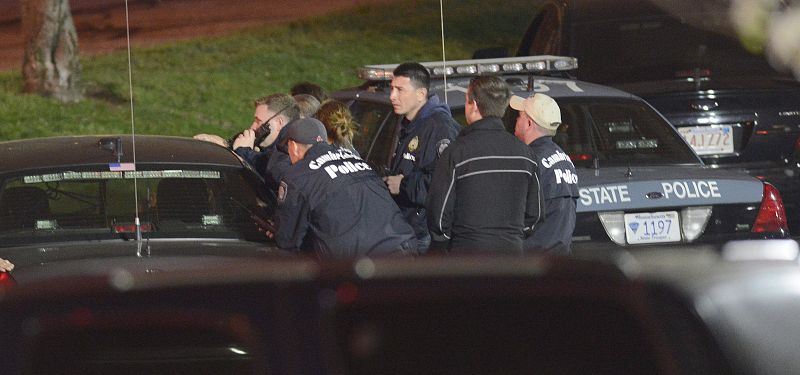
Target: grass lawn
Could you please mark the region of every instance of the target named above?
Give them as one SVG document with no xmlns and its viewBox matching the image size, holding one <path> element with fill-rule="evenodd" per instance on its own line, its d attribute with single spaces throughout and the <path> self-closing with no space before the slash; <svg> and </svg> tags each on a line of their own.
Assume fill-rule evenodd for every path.
<svg viewBox="0 0 800 375">
<path fill-rule="evenodd" d="M 397 63 L 405 61 L 432 61 L 442 59 L 438 0 L 398 1 L 390 6 L 360 7 L 350 11 L 278 26 L 250 29 L 223 37 L 201 39 L 133 51 L 133 77 L 136 132 L 140 134 L 159 134 L 189 136 L 203 131 L 227 136 L 248 126 L 251 120 L 253 99 L 274 92 L 285 92 L 297 81 L 313 81 L 330 90 L 359 84 L 354 71 L 363 64 Z M 20 93 L 22 85 L 19 70 L 0 73 L 0 140 L 6 140 L 66 134 L 97 134 L 130 133 L 131 126 L 127 64 L 125 51 L 82 60 L 83 80 L 88 99 L 76 104 L 62 104 L 50 99 Z M 530 1 L 514 0 L 452 0 L 444 2 L 445 18 L 446 53 L 448 60 L 469 58 L 474 50 L 494 46 L 507 47 L 512 53 L 534 12 Z"/>
</svg>

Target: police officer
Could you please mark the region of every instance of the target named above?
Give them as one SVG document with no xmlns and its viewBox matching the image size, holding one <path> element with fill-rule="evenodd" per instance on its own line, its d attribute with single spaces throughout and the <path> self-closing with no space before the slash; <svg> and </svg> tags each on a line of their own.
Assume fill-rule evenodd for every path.
<svg viewBox="0 0 800 375">
<path fill-rule="evenodd" d="M 406 219 L 415 230 L 421 251 L 426 251 L 430 244 L 431 238 L 427 227 L 425 205 L 428 190 L 436 161 L 441 153 L 457 135 L 461 126 L 453 119 L 448 106 L 444 103 L 440 103 L 436 95 L 429 96 L 430 74 L 427 68 L 418 63 L 402 63 L 393 72 L 390 99 L 395 113 L 402 117 L 398 126 L 398 137 L 390 164 L 388 175 L 384 180 Z"/>
<path fill-rule="evenodd" d="M 578 176 L 571 160 L 553 140 L 561 121 L 560 109 L 555 100 L 544 94 L 538 93 L 526 99 L 514 95 L 510 101 L 511 108 L 519 111 L 515 126 L 515 135 L 532 149 L 538 163 L 539 179 L 544 200 L 543 217 L 534 228 L 532 233 L 525 241 L 525 253 L 546 253 L 562 255 L 571 255 L 571 242 L 576 220 L 576 201 L 578 197 Z"/>
<path fill-rule="evenodd" d="M 428 223 L 434 240 L 450 239 L 450 252 L 455 254 L 480 252 L 522 254 L 524 234 L 538 222 L 541 205 L 536 163 L 531 149 L 507 132 L 501 119 L 508 107 L 511 91 L 501 78 L 493 76 L 482 76 L 470 81 L 465 100 L 465 115 L 468 125 L 448 148 L 443 153 L 436 166 L 428 195 Z"/>
<path fill-rule="evenodd" d="M 416 236 L 410 225 L 406 222 L 383 182 L 367 163 L 347 149 L 339 148 L 326 143 L 327 135 L 323 124 L 315 119 L 308 118 L 294 121 L 288 125 L 286 134 L 287 148 L 292 165 L 285 173 L 278 191 L 277 230 L 274 237 L 279 247 L 290 250 L 314 251 L 319 258 L 348 258 L 360 256 L 404 255 L 416 253 Z"/>
</svg>

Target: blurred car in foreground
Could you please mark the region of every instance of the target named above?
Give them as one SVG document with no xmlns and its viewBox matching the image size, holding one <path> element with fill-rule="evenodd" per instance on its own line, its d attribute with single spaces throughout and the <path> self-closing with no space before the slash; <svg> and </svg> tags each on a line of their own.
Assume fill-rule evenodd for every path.
<svg viewBox="0 0 800 375">
<path fill-rule="evenodd" d="M 795 260 L 726 261 L 716 250 L 667 248 L 644 252 L 607 254 L 603 259 L 498 257 L 390 259 L 361 259 L 351 263 L 318 263 L 297 259 L 275 261 L 230 259 L 219 264 L 211 262 L 164 274 L 119 268 L 104 274 L 74 275 L 22 285 L 3 295 L 0 304 L 0 366 L 5 374 L 386 374 L 795 374 L 800 371 L 797 316 L 800 312 L 800 268 Z M 745 254 L 754 254 L 778 239 L 752 243 Z"/>
<path fill-rule="evenodd" d="M 678 130 L 707 164 L 732 169 L 742 169 L 775 185 L 784 196 L 791 231 L 800 230 L 800 175 L 797 162 L 800 151 L 800 84 L 792 75 L 777 73 L 763 56 L 750 53 L 743 48 L 729 21 L 728 2 L 681 2 L 658 0 L 546 0 L 537 2 L 538 9 L 520 44 L 518 55 L 562 54 L 577 57 L 582 62 L 576 74 L 579 79 L 609 85 L 640 96 L 662 113 Z"/>
<path fill-rule="evenodd" d="M 110 257 L 193 256 L 255 256 L 278 253 L 258 228 L 257 223 L 266 219 L 269 197 L 260 197 L 265 191 L 258 176 L 229 151 L 208 143 L 183 138 L 155 136 L 136 136 L 135 163 L 133 139 L 129 136 L 75 136 L 0 142 L 0 235 L 0 257 L 13 261 L 16 265 L 15 278 L 21 282 L 35 278 L 52 263 Z"/>
<path fill-rule="evenodd" d="M 761 238 L 781 238 L 788 235 L 783 205 L 778 189 L 744 173 L 705 166 L 674 128 L 656 111 L 642 99 L 617 89 L 561 77 L 578 66 L 575 58 L 552 56 L 534 56 L 515 58 L 449 61 L 445 87 L 442 62 L 423 63 L 432 71 L 431 92 L 447 100 L 455 118 L 464 125 L 463 109 L 466 91 L 471 78 L 480 74 L 498 74 L 503 76 L 515 95 L 527 97 L 539 91 L 553 97 L 561 108 L 562 124 L 554 138 L 577 167 L 579 188 L 578 213 L 572 248 L 578 251 L 629 245 L 635 246 L 671 243 L 722 243 L 734 239 Z M 355 118 L 361 127 L 353 143 L 364 158 L 374 165 L 376 170 L 384 170 L 391 158 L 397 130 L 398 116 L 394 114 L 389 98 L 391 74 L 396 65 L 376 65 L 363 67 L 359 74 L 365 81 L 361 86 L 336 92 L 331 95 L 349 104 Z M 509 110 L 505 121 L 512 133 L 516 111 Z"/>
</svg>

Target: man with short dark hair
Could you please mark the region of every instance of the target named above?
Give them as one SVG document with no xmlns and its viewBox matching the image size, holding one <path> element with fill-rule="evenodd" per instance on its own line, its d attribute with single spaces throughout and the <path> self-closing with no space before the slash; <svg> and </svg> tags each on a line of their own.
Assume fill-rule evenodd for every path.
<svg viewBox="0 0 800 375">
<path fill-rule="evenodd" d="M 518 96 L 511 97 L 510 106 L 519 112 L 515 126 L 515 136 L 529 146 L 538 162 L 538 170 L 544 202 L 543 218 L 525 241 L 525 253 L 544 253 L 562 255 L 571 255 L 571 242 L 576 220 L 576 201 L 578 197 L 578 177 L 574 166 L 568 155 L 552 140 L 562 122 L 560 109 L 555 100 L 544 94 L 538 93 L 526 99 Z"/>
<path fill-rule="evenodd" d="M 305 81 L 306 82 L 301 82 L 294 85 L 290 88 L 290 95 L 294 96 L 300 94 L 306 94 L 314 96 L 317 100 L 321 103 L 327 100 L 328 96 L 324 89 L 320 86 L 314 83 Z"/>
<path fill-rule="evenodd" d="M 468 125 L 448 148 L 443 153 L 436 166 L 428 195 L 428 221 L 434 240 L 449 240 L 450 253 L 490 253 L 523 254 L 523 238 L 535 225 L 539 218 L 541 201 L 534 157 L 530 149 L 506 131 L 502 121 L 511 93 L 507 85 L 501 78 L 492 76 L 481 76 L 470 82 L 465 99 L 465 115 Z"/>
<path fill-rule="evenodd" d="M 413 230 L 405 220 L 381 180 L 366 162 L 348 150 L 327 144 L 327 135 L 323 124 L 315 119 L 307 118 L 294 121 L 288 126 L 286 136 L 287 150 L 293 166 L 285 173 L 278 192 L 277 229 L 274 237 L 279 247 L 296 251 L 313 251 L 319 258 L 350 258 L 362 256 L 410 255 L 416 253 L 416 238 Z"/>
<path fill-rule="evenodd" d="M 430 74 L 427 68 L 418 63 L 402 63 L 393 71 L 390 99 L 395 113 L 402 117 L 397 131 L 397 140 L 388 173 L 384 180 L 406 219 L 415 230 L 421 252 L 427 251 L 431 240 L 427 227 L 425 205 L 428 190 L 435 165 L 441 153 L 457 135 L 460 130 L 459 124 L 453 119 L 448 106 L 440 102 L 436 95 L 429 96 Z"/>
</svg>

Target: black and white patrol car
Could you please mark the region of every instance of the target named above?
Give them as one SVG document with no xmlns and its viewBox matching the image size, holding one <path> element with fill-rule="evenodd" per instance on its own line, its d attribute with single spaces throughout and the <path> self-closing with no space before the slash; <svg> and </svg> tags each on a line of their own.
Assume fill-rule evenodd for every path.
<svg viewBox="0 0 800 375">
<path fill-rule="evenodd" d="M 546 93 L 558 102 L 562 113 L 562 125 L 554 139 L 570 157 L 578 171 L 580 191 L 577 209 L 578 215 L 572 249 L 590 249 L 612 245 L 637 246 L 658 243 L 723 243 L 731 239 L 752 238 L 782 238 L 788 235 L 785 212 L 779 192 L 772 186 L 746 174 L 706 166 L 676 130 L 652 107 L 637 96 L 612 88 L 571 79 L 568 72 L 577 68 L 577 60 L 571 57 L 535 56 L 479 60 L 423 63 L 432 73 L 431 93 L 447 101 L 456 119 L 464 125 L 463 107 L 469 80 L 478 74 L 498 74 L 503 76 L 517 96 L 527 97 L 536 93 Z M 398 120 L 389 101 L 391 74 L 395 65 L 375 65 L 361 68 L 358 75 L 365 81 L 361 86 L 336 92 L 332 96 L 348 103 L 360 128 L 353 142 L 363 156 L 379 170 L 390 161 Z M 508 110 L 505 121 L 512 133 L 516 111 Z"/>
</svg>

